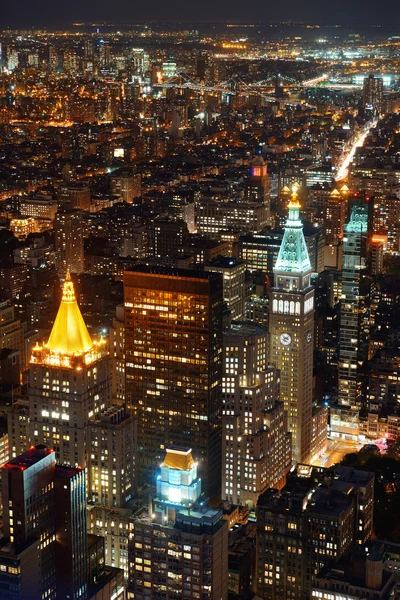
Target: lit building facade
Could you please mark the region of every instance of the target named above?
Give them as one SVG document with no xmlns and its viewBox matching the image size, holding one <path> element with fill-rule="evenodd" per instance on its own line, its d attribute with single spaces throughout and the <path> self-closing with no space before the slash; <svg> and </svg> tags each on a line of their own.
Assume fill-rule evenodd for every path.
<svg viewBox="0 0 400 600">
<path fill-rule="evenodd" d="M 346 215 L 347 205 L 346 198 L 335 188 L 330 194 L 328 200 L 324 206 L 324 213 L 323 222 L 325 230 L 326 241 L 326 245 L 330 245 L 337 246 L 340 242 L 343 236 L 344 226 Z"/>
<path fill-rule="evenodd" d="M 134 518 L 129 548 L 129 568 L 128 599 L 145 598 L 183 599 L 226 600 L 228 593 L 228 534 L 227 521 L 222 518 L 222 510 L 210 508 L 202 501 L 201 490 L 201 483 L 197 476 L 197 466 L 189 449 L 173 447 L 167 450 L 157 483 L 157 498 L 149 503 L 148 511 L 144 510 Z"/>
<path fill-rule="evenodd" d="M 88 429 L 88 498 L 93 502 L 115 507 L 121 507 L 133 497 L 134 489 L 136 442 L 135 424 L 134 418 L 125 411 L 124 407 L 118 406 L 111 406 L 90 423 Z"/>
<path fill-rule="evenodd" d="M 108 408 L 111 402 L 111 378 L 106 340 L 92 341 L 83 319 L 76 300 L 74 287 L 68 272 L 63 287 L 63 294 L 59 310 L 47 343 L 33 348 L 29 378 L 29 399 L 30 439 L 35 444 L 45 444 L 55 449 L 57 459 L 59 463 L 85 467 L 88 459 L 88 444 L 87 427 L 89 420 L 98 418 L 101 412 Z"/>
<path fill-rule="evenodd" d="M 255 506 L 259 496 L 269 487 L 283 487 L 287 473 L 291 466 L 291 437 L 287 430 L 287 417 L 283 404 L 279 399 L 279 379 L 275 368 L 267 365 L 267 329 L 249 322 L 236 323 L 224 332 L 223 353 L 224 357 L 223 396 L 223 443 L 222 494 L 224 498 L 235 504 Z"/>
<path fill-rule="evenodd" d="M 281 397 L 288 415 L 288 428 L 292 435 L 292 453 L 294 462 L 306 462 L 310 459 L 312 432 L 313 365 L 314 311 L 314 291 L 311 285 L 311 265 L 303 233 L 303 226 L 299 216 L 300 207 L 295 193 L 289 205 L 289 213 L 277 261 L 274 268 L 274 286 L 271 292 L 269 322 L 270 362 L 279 370 L 281 379 Z"/>
<path fill-rule="evenodd" d="M 132 408 L 137 417 L 138 447 L 138 467 L 142 481 L 152 483 L 167 446 L 175 444 L 194 447 L 198 458 L 200 475 L 203 480 L 206 495 L 220 497 L 221 469 L 222 402 L 221 393 L 222 369 L 222 313 L 223 303 L 221 274 L 143 266 L 124 272 L 125 329 L 126 381 L 126 399 L 128 408 Z"/>
<path fill-rule="evenodd" d="M 231 313 L 232 319 L 239 319 L 244 317 L 245 309 L 245 264 L 232 257 L 218 257 L 209 264 L 204 267 L 206 271 L 212 272 L 221 273 L 223 277 L 223 292 L 224 300 Z"/>
<path fill-rule="evenodd" d="M 18 572 L 13 574 L 24 580 L 23 568 L 27 569 L 33 585 L 36 579 L 39 584 L 38 589 L 32 589 L 29 598 L 68 598 L 75 600 L 85 599 L 87 591 L 86 552 L 86 501 L 85 474 L 84 470 L 56 465 L 55 452 L 42 445 L 31 448 L 21 455 L 11 460 L 2 467 L 2 485 L 4 538 L 0 551 L 0 566 L 3 562 L 3 556 L 7 549 L 9 558 L 17 554 Z M 31 560 L 36 560 L 36 564 L 21 564 L 21 553 L 25 555 L 30 547 Z M 5 570 L 0 568 L 0 587 L 4 576 Z"/>
<path fill-rule="evenodd" d="M 276 490 L 268 490 L 260 497 L 257 507 L 257 594 L 265 600 L 278 600 L 289 598 L 296 600 L 303 600 L 309 598 L 313 580 L 328 561 L 336 561 L 350 551 L 356 548 L 360 540 L 370 541 L 372 533 L 372 520 L 364 521 L 362 517 L 363 509 L 372 517 L 374 474 L 357 470 L 339 467 L 332 474 L 326 469 L 304 465 L 298 465 L 297 471 L 289 476 L 288 485 L 280 493 Z M 363 501 L 365 489 L 369 490 L 367 504 Z"/>
<path fill-rule="evenodd" d="M 250 173 L 245 185 L 245 197 L 248 202 L 263 203 L 268 211 L 266 211 L 267 225 L 271 226 L 270 219 L 270 182 L 267 170 L 267 166 L 261 155 L 258 155 L 253 161 L 250 169 Z"/>
<path fill-rule="evenodd" d="M 365 247 L 368 224 L 368 216 L 367 207 L 355 205 L 352 209 L 349 221 L 346 225 L 343 241 L 342 288 L 340 311 L 339 362 L 338 376 L 339 374 L 338 398 L 339 404 L 346 407 L 355 408 L 359 407 L 359 397 L 358 370 L 365 358 L 365 341 L 367 330 L 367 324 L 365 300 L 360 287 L 362 272 L 365 268 Z"/>
<path fill-rule="evenodd" d="M 59 276 L 64 276 L 68 269 L 73 273 L 81 273 L 84 269 L 83 227 L 81 213 L 79 210 L 62 210 L 57 212 L 55 219 L 55 237 L 56 265 Z"/>
<path fill-rule="evenodd" d="M 381 114 L 383 110 L 383 79 L 374 77 L 372 73 L 364 79 L 363 86 L 363 104 L 364 108 L 373 110 L 375 114 L 376 113 Z"/>
<path fill-rule="evenodd" d="M 209 198 L 201 198 L 198 202 L 196 208 L 196 219 L 197 229 L 199 233 L 215 237 L 223 230 L 229 230 L 255 233 L 259 232 L 267 226 L 269 222 L 269 214 L 266 205 L 262 203 L 246 203 L 241 201 L 223 202 Z"/>
</svg>

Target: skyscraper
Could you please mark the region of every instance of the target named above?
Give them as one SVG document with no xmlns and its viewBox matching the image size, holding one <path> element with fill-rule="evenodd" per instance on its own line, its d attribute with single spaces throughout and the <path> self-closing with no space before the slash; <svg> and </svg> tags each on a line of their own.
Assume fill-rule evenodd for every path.
<svg viewBox="0 0 400 600">
<path fill-rule="evenodd" d="M 90 422 L 88 429 L 88 454 L 90 454 L 88 473 L 88 498 L 93 502 L 114 507 L 121 507 L 132 498 L 134 491 L 135 459 L 136 451 L 136 436 L 134 418 L 125 411 L 124 407 L 113 405 Z"/>
<path fill-rule="evenodd" d="M 178 447 L 166 448 L 166 453 L 157 482 L 157 498 L 149 502 L 148 510 L 143 510 L 134 518 L 129 547 L 129 572 L 128 599 L 147 598 L 171 600 L 178 599 L 227 600 L 228 592 L 228 532 L 227 523 L 222 517 L 222 509 L 208 507 L 201 495 L 201 482 L 197 476 L 197 464 L 194 460 L 190 449 Z"/>
<path fill-rule="evenodd" d="M 31 448 L 2 467 L 2 487 L 4 539 L 0 549 L 0 565 L 2 565 L 6 550 L 10 559 L 14 554 L 19 565 L 14 574 L 20 576 L 21 582 L 25 579 L 24 566 L 27 570 L 33 586 L 39 576 L 39 590 L 32 588 L 27 598 L 56 598 L 76 600 L 86 598 L 87 585 L 86 544 L 86 503 L 85 474 L 83 470 L 57 465 L 54 451 L 41 445 Z M 32 557 L 36 555 L 36 563 L 21 561 L 21 556 L 25 558 L 29 547 L 34 549 Z M 4 576 L 5 569 L 0 566 L 0 590 L 3 590 Z M 6 596 L 19 599 L 23 600 L 24 596 Z M 38 555 L 34 548 L 40 550 Z"/>
<path fill-rule="evenodd" d="M 271 225 L 270 220 L 270 182 L 267 170 L 267 166 L 261 155 L 258 155 L 254 160 L 251 165 L 249 178 L 247 179 L 245 187 L 245 197 L 248 202 L 263 203 L 267 210 L 266 215 L 267 225 Z"/>
<path fill-rule="evenodd" d="M 63 294 L 59 310 L 47 343 L 35 346 L 32 353 L 29 384 L 30 437 L 33 443 L 49 445 L 55 449 L 57 459 L 60 463 L 83 467 L 87 465 L 88 454 L 87 450 L 88 442 L 87 427 L 89 421 L 97 419 L 102 411 L 109 407 L 111 400 L 111 379 L 108 353 L 105 340 L 92 341 L 83 319 L 76 300 L 73 284 L 68 272 L 63 287 Z"/>
<path fill-rule="evenodd" d="M 310 458 L 312 431 L 313 365 L 314 311 L 314 291 L 311 285 L 311 265 L 303 233 L 303 226 L 299 216 L 300 205 L 294 192 L 289 207 L 289 212 L 279 253 L 274 269 L 274 286 L 271 292 L 270 303 L 270 341 L 270 362 L 280 370 L 281 380 L 281 396 L 288 414 L 288 428 L 292 435 L 293 461 L 298 462 L 306 462 Z"/>
<path fill-rule="evenodd" d="M 83 233 L 82 229 L 81 212 L 78 210 L 61 210 L 57 212 L 55 220 L 55 239 L 56 261 L 57 270 L 60 277 L 63 277 L 68 269 L 73 273 L 79 273 L 83 271 L 84 267 Z"/>
<path fill-rule="evenodd" d="M 374 473 L 339 466 L 333 471 L 301 464 L 296 471 L 288 476 L 288 483 L 281 492 L 269 489 L 260 497 L 257 507 L 257 594 L 265 600 L 281 600 L 285 599 L 302 600 L 309 598 L 313 580 L 323 566 L 328 562 L 335 562 L 349 551 L 354 550 L 370 540 L 372 535 L 372 514 L 374 490 Z M 326 594 L 326 597 L 344 597 L 341 590 L 336 594 Z"/>
<path fill-rule="evenodd" d="M 374 112 L 379 114 L 382 113 L 383 107 L 383 78 L 375 78 L 373 74 L 371 74 L 366 78 L 364 79 L 363 88 L 363 104 L 364 108 L 368 109 L 372 109 Z"/>
<path fill-rule="evenodd" d="M 366 346 L 367 321 L 365 313 L 366 307 L 366 297 L 361 285 L 362 272 L 365 268 L 365 248 L 368 224 L 368 211 L 367 206 L 353 205 L 349 221 L 345 226 L 343 241 L 342 286 L 342 292 L 340 308 L 339 379 L 339 387 L 338 400 L 340 405 L 353 408 L 359 407 L 358 368 L 367 357 Z"/>
<path fill-rule="evenodd" d="M 223 296 L 228 308 L 231 312 L 232 319 L 239 319 L 244 317 L 245 311 L 246 288 L 245 283 L 245 276 L 246 270 L 244 262 L 238 260 L 231 256 L 221 256 L 209 262 L 204 268 L 206 271 L 220 273 L 223 275 Z"/>
<path fill-rule="evenodd" d="M 275 368 L 267 365 L 267 329 L 249 322 L 235 322 L 223 334 L 224 345 L 223 358 L 224 365 L 223 390 L 224 405 L 223 410 L 223 445 L 222 496 L 235 504 L 256 505 L 259 496 L 269 487 L 283 487 L 287 473 L 291 466 L 291 437 L 287 430 L 287 418 L 283 404 L 279 399 L 279 379 Z"/>
<path fill-rule="evenodd" d="M 193 448 L 199 461 L 199 471 L 203 480 L 206 495 L 219 497 L 221 478 L 221 432 L 222 402 L 221 391 L 222 369 L 222 278 L 220 274 L 186 270 L 140 266 L 124 273 L 126 375 L 126 393 L 127 403 L 137 415 L 138 447 L 138 463 L 141 479 L 152 483 L 167 446 L 174 444 Z"/>
</svg>

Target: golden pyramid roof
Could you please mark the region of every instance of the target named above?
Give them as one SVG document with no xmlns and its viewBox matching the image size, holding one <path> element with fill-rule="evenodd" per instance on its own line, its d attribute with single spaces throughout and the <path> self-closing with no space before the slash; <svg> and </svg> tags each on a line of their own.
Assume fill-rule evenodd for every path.
<svg viewBox="0 0 400 600">
<path fill-rule="evenodd" d="M 73 283 L 68 270 L 63 287 L 63 291 L 61 303 L 48 341 L 47 346 L 52 352 L 63 354 L 82 354 L 87 352 L 93 347 L 93 343 L 89 334 L 76 300 Z"/>
<path fill-rule="evenodd" d="M 185 450 L 174 448 L 166 448 L 166 454 L 162 467 L 168 467 L 174 469 L 186 471 L 190 470 L 195 464 L 191 453 L 191 449 Z"/>
</svg>

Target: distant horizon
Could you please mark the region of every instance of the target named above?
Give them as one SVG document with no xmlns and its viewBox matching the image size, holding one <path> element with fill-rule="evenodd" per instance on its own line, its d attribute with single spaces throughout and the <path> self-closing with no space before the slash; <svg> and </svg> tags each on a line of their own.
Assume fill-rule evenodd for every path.
<svg viewBox="0 0 400 600">
<path fill-rule="evenodd" d="M 400 39 L 400 18 L 398 23 L 377 23 L 339 22 L 325 22 L 310 20 L 292 20 L 284 21 L 276 19 L 272 20 L 245 20 L 238 18 L 226 20 L 222 18 L 208 19 L 154 19 L 123 19 L 106 19 L 70 20 L 60 19 L 51 22 L 47 21 L 31 23 L 18 22 L 11 22 L 0 26 L 0 33 L 15 30 L 55 29 L 60 28 L 73 29 L 103 27 L 132 27 L 157 26 L 157 28 L 182 25 L 203 26 L 217 25 L 221 26 L 230 24 L 244 27 L 257 26 L 261 28 L 276 27 L 295 27 L 304 28 L 308 27 L 330 29 L 344 29 L 348 28 L 363 31 L 371 29 L 377 32 L 381 29 L 386 30 L 399 28 L 398 36 Z M 233 28 L 232 34 L 236 33 Z"/>
<path fill-rule="evenodd" d="M 111 3 L 106 0 L 71 0 L 67 3 L 55 3 L 50 0 L 38 0 L 34 3 L 30 0 L 21 0 L 13 3 L 2 3 L 0 11 L 0 21 L 2 30 L 12 28 L 29 28 L 63 26 L 79 22 L 86 24 L 95 23 L 121 24 L 162 22 L 169 23 L 222 23 L 235 22 L 265 24 L 273 23 L 282 24 L 291 21 L 295 24 L 307 23 L 324 26 L 377 27 L 397 27 L 396 23 L 400 24 L 400 4 L 395 5 L 394 0 L 337 0 L 334 5 L 318 0 L 285 0 L 278 4 L 269 0 L 245 4 L 239 0 L 205 0 L 201 3 L 188 3 L 183 0 L 171 0 L 167 2 L 160 0 L 153 0 L 152 4 L 138 3 L 134 4 L 126 0 L 115 0 Z"/>
</svg>

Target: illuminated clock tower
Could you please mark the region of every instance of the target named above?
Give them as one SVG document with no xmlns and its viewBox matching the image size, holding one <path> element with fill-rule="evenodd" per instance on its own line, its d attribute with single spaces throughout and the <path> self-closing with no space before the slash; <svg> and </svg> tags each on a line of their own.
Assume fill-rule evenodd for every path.
<svg viewBox="0 0 400 600">
<path fill-rule="evenodd" d="M 303 232 L 303 226 L 299 216 L 300 207 L 295 191 L 289 206 L 289 215 L 286 222 L 284 234 L 277 261 L 274 268 L 274 286 L 271 292 L 269 326 L 270 362 L 280 370 L 281 378 L 281 397 L 288 415 L 288 429 L 292 432 L 293 462 L 306 462 L 310 459 L 312 431 L 313 350 L 314 320 L 314 292 L 310 280 L 312 270 Z"/>
</svg>

